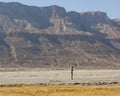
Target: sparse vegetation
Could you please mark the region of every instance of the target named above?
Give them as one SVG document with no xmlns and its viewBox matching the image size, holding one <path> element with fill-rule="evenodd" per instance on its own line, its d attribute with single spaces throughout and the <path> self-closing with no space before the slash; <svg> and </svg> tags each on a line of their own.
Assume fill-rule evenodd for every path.
<svg viewBox="0 0 120 96">
<path fill-rule="evenodd" d="M 0 87 L 0 96 L 120 96 L 120 87 L 112 86 L 114 87 L 106 86 L 79 86 L 73 85 L 75 86 L 63 85 L 47 85 L 49 86 L 41 85 L 17 85 L 13 86 L 7 86 L 3 87 L 5 86 Z"/>
</svg>

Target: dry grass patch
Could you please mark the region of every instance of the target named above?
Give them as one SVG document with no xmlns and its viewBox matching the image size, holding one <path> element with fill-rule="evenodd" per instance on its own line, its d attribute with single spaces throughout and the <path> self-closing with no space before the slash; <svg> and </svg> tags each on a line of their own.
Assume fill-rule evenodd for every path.
<svg viewBox="0 0 120 96">
<path fill-rule="evenodd" d="M 105 86 L 75 86 L 59 85 L 47 86 L 35 85 L 31 85 L 27 86 L 29 85 L 26 86 L 22 85 L 24 86 L 6 87 L 8 86 L 4 87 L 0 87 L 0 96 L 120 96 L 120 87 L 117 87 L 113 86 L 115 87 Z"/>
</svg>

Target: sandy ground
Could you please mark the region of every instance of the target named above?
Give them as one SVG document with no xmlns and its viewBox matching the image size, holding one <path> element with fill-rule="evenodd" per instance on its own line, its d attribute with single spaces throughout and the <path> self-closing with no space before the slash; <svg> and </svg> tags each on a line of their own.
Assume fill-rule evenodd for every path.
<svg viewBox="0 0 120 96">
<path fill-rule="evenodd" d="M 60 83 L 85 83 L 102 82 L 120 82 L 120 70 L 74 70 L 74 79 L 72 80 L 71 81 L 70 70 L 28 70 L 26 71 L 22 71 L 6 72 L 0 72 L 0 84 L 17 84 L 24 83 L 28 84 L 43 83 L 51 83 L 55 84 Z"/>
</svg>

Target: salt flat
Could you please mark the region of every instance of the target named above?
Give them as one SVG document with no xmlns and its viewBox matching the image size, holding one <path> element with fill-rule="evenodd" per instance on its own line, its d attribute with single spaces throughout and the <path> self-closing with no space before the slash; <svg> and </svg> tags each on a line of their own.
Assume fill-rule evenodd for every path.
<svg viewBox="0 0 120 96">
<path fill-rule="evenodd" d="M 116 82 L 120 82 L 120 70 L 74 70 L 74 78 L 75 79 L 71 80 L 70 70 L 29 70 L 25 71 L 21 71 L 5 72 L 0 72 L 0 84 L 17 84 L 24 83 L 28 84 L 43 83 L 56 83 L 54 84 L 59 83 L 85 83 L 102 82 L 111 82 L 115 81 Z"/>
</svg>

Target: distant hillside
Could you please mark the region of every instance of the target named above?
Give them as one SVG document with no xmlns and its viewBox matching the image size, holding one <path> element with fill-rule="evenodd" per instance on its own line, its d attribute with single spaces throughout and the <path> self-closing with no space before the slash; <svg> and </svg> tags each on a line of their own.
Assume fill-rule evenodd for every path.
<svg viewBox="0 0 120 96">
<path fill-rule="evenodd" d="M 98 11 L 92 12 L 78 12 L 72 11 L 68 12 L 63 8 L 56 5 L 45 7 L 41 7 L 29 6 L 18 3 L 10 2 L 12 3 L 6 3 L 0 2 L 0 67 L 26 67 L 55 68 L 53 67 L 60 68 L 67 68 L 73 65 L 77 68 L 109 68 L 111 69 L 120 68 L 120 20 L 118 19 L 111 20 L 106 13 Z"/>
</svg>

